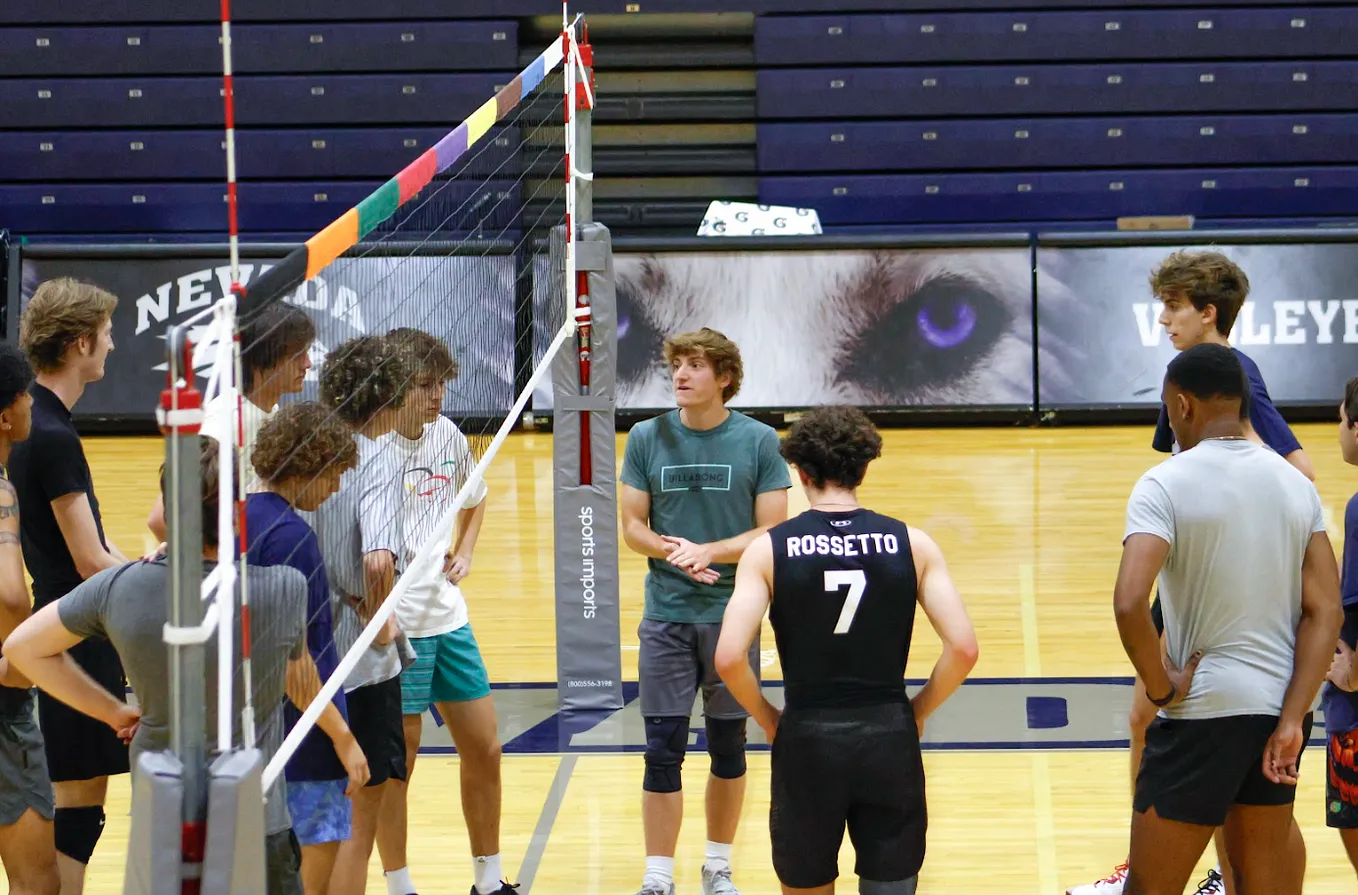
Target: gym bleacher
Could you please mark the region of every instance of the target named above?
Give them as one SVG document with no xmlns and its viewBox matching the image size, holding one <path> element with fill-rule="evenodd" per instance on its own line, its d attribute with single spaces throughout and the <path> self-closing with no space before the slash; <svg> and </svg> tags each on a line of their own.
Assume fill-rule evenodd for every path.
<svg viewBox="0 0 1358 895">
<path fill-rule="evenodd" d="M 600 95 L 595 121 L 595 217 L 622 235 L 692 235 L 713 198 L 815 207 L 829 232 L 1112 230 L 1123 217 L 1192 216 L 1199 227 L 1337 226 L 1358 218 L 1358 4 L 1221 1 L 1211 6 L 1174 0 L 1138 0 L 1133 9 L 1109 0 L 583 0 L 571 9 L 589 16 Z M 33 241 L 218 242 L 226 232 L 221 65 L 216 4 L 158 0 L 7 0 L 0 25 L 0 228 Z M 235 0 L 233 28 L 242 237 L 253 241 L 303 240 L 367 195 L 474 110 L 560 31 L 560 5 L 546 0 L 292 0 Z M 535 189 L 524 132 L 507 126 L 475 161 L 469 190 Z M 517 222 L 496 218 L 477 224 L 512 229 Z"/>
</svg>

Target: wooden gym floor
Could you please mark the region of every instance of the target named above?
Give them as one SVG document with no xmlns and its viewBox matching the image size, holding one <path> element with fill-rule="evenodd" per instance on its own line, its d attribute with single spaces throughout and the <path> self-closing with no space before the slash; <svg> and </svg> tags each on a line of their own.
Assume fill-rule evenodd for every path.
<svg viewBox="0 0 1358 895">
<path fill-rule="evenodd" d="M 1127 496 L 1138 475 L 1162 458 L 1150 450 L 1150 428 L 1132 428 L 904 430 L 886 432 L 885 456 L 874 465 L 860 495 L 867 504 L 926 530 L 941 544 L 978 630 L 982 653 L 973 680 L 928 731 L 930 834 L 921 892 L 1055 894 L 1103 875 L 1126 854 L 1129 804 L 1125 716 L 1130 670 L 1113 623 L 1111 600 Z M 507 874 L 536 895 L 631 895 L 639 887 L 644 853 L 639 813 L 642 760 L 624 730 L 614 750 L 575 752 L 521 738 L 505 751 L 502 849 Z M 496 685 L 552 682 L 555 676 L 551 554 L 552 484 L 550 434 L 513 435 L 490 470 L 491 505 L 467 590 L 475 631 Z M 467 892 L 471 881 L 465 831 L 458 806 L 456 755 L 427 754 L 418 763 L 411 803 L 411 868 L 423 893 Z M 149 542 L 144 523 L 163 448 L 159 438 L 96 438 L 86 443 L 108 533 L 129 556 Z M 1323 824 L 1323 751 L 1312 745 L 1304 759 L 1297 814 L 1309 848 L 1307 895 L 1354 892 L 1356 883 L 1337 836 Z M 735 849 L 736 882 L 747 895 L 777 892 L 767 840 L 768 752 L 751 750 L 748 802 Z M 1306 425 L 1295 429 L 1314 462 L 1336 549 L 1340 545 L 1344 502 L 1358 486 L 1358 472 L 1341 463 L 1333 425 Z M 680 893 L 699 892 L 706 755 L 697 752 L 687 762 L 686 816 L 675 874 Z M 91 865 L 88 892 L 119 893 L 127 829 L 128 786 L 125 777 L 112 784 L 107 827 Z M 496 693 L 507 743 L 552 710 L 552 691 L 499 686 Z M 623 551 L 623 679 L 634 682 L 643 562 Z M 907 676 L 925 678 L 938 651 L 923 615 Z M 841 856 L 841 891 L 856 891 L 848 839 Z M 780 678 L 766 629 L 765 681 Z M 374 854 L 368 891 L 386 892 Z M 792 512 L 806 508 L 805 498 L 794 489 Z M 1054 703 L 1060 718 L 1042 720 Z"/>
</svg>

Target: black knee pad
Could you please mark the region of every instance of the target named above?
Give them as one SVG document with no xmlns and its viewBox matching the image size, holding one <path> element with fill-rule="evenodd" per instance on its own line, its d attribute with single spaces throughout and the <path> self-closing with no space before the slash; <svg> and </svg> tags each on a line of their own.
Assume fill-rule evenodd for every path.
<svg viewBox="0 0 1358 895">
<path fill-rule="evenodd" d="M 886 882 L 859 879 L 859 895 L 916 895 L 918 876 L 914 876 L 905 880 Z"/>
<path fill-rule="evenodd" d="M 53 830 L 56 851 L 83 864 L 88 864 L 95 848 L 102 834 L 105 822 L 105 811 L 99 806 L 60 808 L 55 809 Z"/>
<path fill-rule="evenodd" d="M 681 791 L 681 770 L 688 742 L 689 719 L 684 717 L 654 717 L 645 719 L 647 742 L 645 754 L 645 774 L 643 787 L 645 791 L 660 793 L 670 793 Z"/>
<path fill-rule="evenodd" d="M 722 719 L 706 718 L 706 732 L 713 776 L 723 779 L 736 779 L 742 777 L 746 772 L 745 748 L 746 744 L 746 719 Z"/>
</svg>

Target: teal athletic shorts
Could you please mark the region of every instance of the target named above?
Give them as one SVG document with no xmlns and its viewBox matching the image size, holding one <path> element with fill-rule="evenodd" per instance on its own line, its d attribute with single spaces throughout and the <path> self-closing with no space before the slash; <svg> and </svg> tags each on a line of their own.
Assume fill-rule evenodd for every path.
<svg viewBox="0 0 1358 895">
<path fill-rule="evenodd" d="M 410 642 L 417 655 L 415 663 L 404 670 L 401 676 L 403 713 L 407 715 L 420 715 L 436 702 L 464 702 L 482 698 L 490 694 L 488 674 L 470 624 L 453 631 L 427 638 L 411 638 Z"/>
</svg>

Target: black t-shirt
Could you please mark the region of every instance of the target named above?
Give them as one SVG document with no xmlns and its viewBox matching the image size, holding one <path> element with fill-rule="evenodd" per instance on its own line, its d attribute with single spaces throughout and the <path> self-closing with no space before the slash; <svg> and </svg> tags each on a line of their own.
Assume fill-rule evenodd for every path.
<svg viewBox="0 0 1358 895">
<path fill-rule="evenodd" d="M 904 672 L 910 646 L 917 598 L 917 577 L 906 524 L 865 509 L 833 513 L 810 510 L 770 529 L 773 551 L 773 594 L 770 615 L 784 676 L 786 705 L 791 708 L 864 706 L 905 702 Z"/>
<path fill-rule="evenodd" d="M 20 507 L 21 542 L 25 563 L 32 577 L 35 610 L 58 599 L 83 582 L 55 517 L 51 502 L 73 492 L 87 495 L 101 544 L 106 545 L 99 506 L 81 441 L 73 424 L 70 411 L 56 394 L 35 382 L 30 390 L 33 397 L 31 434 L 28 439 L 13 445 L 9 465 L 10 479 L 16 490 Z"/>
</svg>

